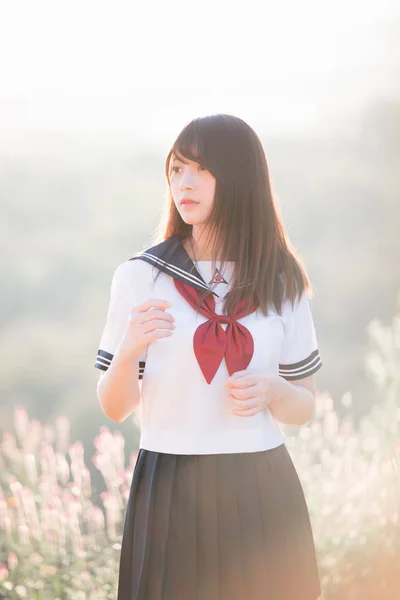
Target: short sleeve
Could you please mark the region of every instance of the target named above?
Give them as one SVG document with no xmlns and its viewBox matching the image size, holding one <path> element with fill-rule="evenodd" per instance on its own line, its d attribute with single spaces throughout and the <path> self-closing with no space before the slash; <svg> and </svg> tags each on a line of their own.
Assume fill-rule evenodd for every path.
<svg viewBox="0 0 400 600">
<path fill-rule="evenodd" d="M 300 299 L 296 298 L 293 308 L 289 300 L 286 309 L 283 314 L 284 318 L 285 337 L 281 349 L 279 364 L 279 375 L 285 379 L 290 381 L 304 378 L 317 372 L 322 366 L 311 309 L 310 302 L 306 291 L 303 292 Z"/>
<path fill-rule="evenodd" d="M 129 261 L 118 266 L 115 271 L 112 278 L 108 308 L 106 320 L 100 340 L 96 361 L 94 367 L 104 371 L 108 369 L 119 344 L 123 338 L 128 324 L 130 310 L 137 304 L 134 294 L 134 286 L 129 276 L 131 275 Z M 139 357 L 139 379 L 143 378 L 147 351 Z"/>
</svg>

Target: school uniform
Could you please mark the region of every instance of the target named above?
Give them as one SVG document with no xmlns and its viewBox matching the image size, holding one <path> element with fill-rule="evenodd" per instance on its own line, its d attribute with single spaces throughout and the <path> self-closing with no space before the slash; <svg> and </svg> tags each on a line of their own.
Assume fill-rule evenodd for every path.
<svg viewBox="0 0 400 600">
<path fill-rule="evenodd" d="M 107 318 L 100 341 L 95 368 L 107 370 L 125 331 L 130 309 L 150 298 L 169 300 L 173 306 L 166 310 L 176 318 L 174 334 L 152 342 L 138 360 L 141 395 L 139 410 L 141 436 L 125 519 L 119 574 L 118 600 L 316 600 L 321 593 L 315 550 L 309 515 L 302 488 L 278 423 L 267 408 L 248 418 L 232 414 L 225 380 L 235 372 L 249 368 L 261 369 L 291 381 L 309 376 L 322 367 L 308 295 L 304 294 L 293 306 L 286 300 L 280 316 L 271 306 L 267 318 L 258 310 L 245 311 L 241 305 L 228 319 L 222 315 L 223 298 L 229 292 L 234 263 L 230 261 L 223 272 L 219 262 L 215 273 L 211 273 L 212 261 L 198 261 L 196 267 L 188 255 L 179 236 L 175 235 L 120 264 L 114 272 Z M 210 290 L 211 283 L 217 283 L 200 308 L 196 304 L 199 291 Z M 161 272 L 154 284 L 154 274 Z"/>
</svg>

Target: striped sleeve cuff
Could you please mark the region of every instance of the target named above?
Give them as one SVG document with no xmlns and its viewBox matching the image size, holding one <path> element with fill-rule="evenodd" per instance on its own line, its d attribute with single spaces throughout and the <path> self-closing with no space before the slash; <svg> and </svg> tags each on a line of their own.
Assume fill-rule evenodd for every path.
<svg viewBox="0 0 400 600">
<path fill-rule="evenodd" d="M 94 367 L 104 371 L 107 371 L 110 365 L 114 355 L 99 348 L 96 361 Z M 145 361 L 139 361 L 139 367 L 138 378 L 139 380 L 143 379 L 144 372 L 145 366 Z"/>
<path fill-rule="evenodd" d="M 317 372 L 322 366 L 322 364 L 318 349 L 317 349 L 311 353 L 308 358 L 298 362 L 289 364 L 279 364 L 279 375 L 288 381 L 305 378 Z"/>
</svg>

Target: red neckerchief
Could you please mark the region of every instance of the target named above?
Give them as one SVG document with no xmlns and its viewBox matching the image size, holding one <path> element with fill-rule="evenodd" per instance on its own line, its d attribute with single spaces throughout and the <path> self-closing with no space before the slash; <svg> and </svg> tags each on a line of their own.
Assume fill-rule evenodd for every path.
<svg viewBox="0 0 400 600">
<path fill-rule="evenodd" d="M 200 295 L 199 290 L 174 278 L 175 287 L 196 311 L 210 319 L 196 329 L 193 340 L 194 350 L 200 368 L 209 385 L 214 377 L 224 356 L 226 361 L 227 369 L 230 375 L 240 370 L 244 370 L 249 364 L 254 352 L 254 342 L 250 331 L 236 320 L 252 313 L 256 310 L 254 302 L 248 311 L 244 311 L 244 301 L 242 300 L 232 315 L 219 315 L 215 313 L 215 299 L 212 293 L 203 300 L 202 305 L 197 306 Z M 226 330 L 222 327 L 222 323 L 228 323 Z"/>
</svg>

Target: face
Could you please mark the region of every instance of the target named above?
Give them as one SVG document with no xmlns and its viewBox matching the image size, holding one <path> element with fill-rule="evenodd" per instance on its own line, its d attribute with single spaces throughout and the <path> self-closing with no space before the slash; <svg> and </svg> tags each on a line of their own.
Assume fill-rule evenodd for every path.
<svg viewBox="0 0 400 600">
<path fill-rule="evenodd" d="M 204 223 L 209 216 L 213 207 L 215 190 L 216 179 L 207 169 L 197 162 L 181 157 L 173 156 L 170 165 L 170 189 L 176 207 L 182 218 L 187 224 L 196 225 L 200 225 Z M 194 200 L 195 204 L 181 202 L 186 198 Z"/>
</svg>

